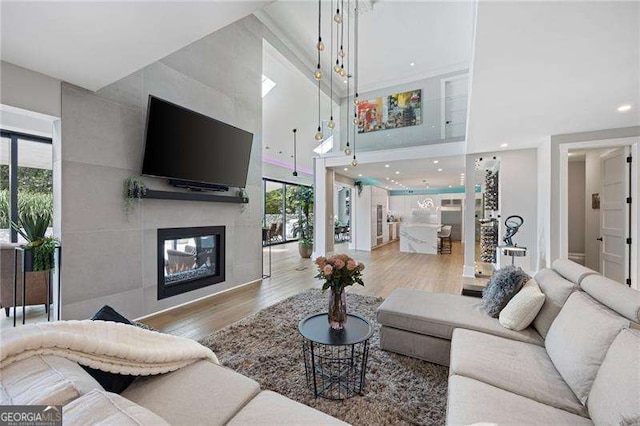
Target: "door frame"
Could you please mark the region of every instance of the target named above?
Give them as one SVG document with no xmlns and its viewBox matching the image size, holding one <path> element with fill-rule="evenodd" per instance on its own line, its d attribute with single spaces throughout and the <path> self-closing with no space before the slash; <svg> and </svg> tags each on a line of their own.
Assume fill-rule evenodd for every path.
<svg viewBox="0 0 640 426">
<path fill-rule="evenodd" d="M 632 240 L 629 255 L 631 266 L 631 287 L 640 291 L 640 282 L 638 255 L 640 239 L 640 166 L 640 137 L 627 137 L 610 139 L 564 143 L 559 144 L 560 155 L 559 162 L 560 169 L 559 178 L 560 200 L 560 243 L 559 252 L 560 258 L 568 258 L 568 162 L 570 150 L 593 150 L 629 146 L 632 157 L 631 178 L 631 195 L 632 199 L 631 210 L 631 223 L 630 236 Z"/>
</svg>

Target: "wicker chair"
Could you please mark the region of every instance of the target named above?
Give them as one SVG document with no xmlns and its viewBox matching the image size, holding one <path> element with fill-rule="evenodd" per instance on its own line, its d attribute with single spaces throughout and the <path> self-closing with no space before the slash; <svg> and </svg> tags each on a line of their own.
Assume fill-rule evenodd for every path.
<svg viewBox="0 0 640 426">
<path fill-rule="evenodd" d="M 0 308 L 4 308 L 7 318 L 10 313 L 10 309 L 14 304 L 14 274 L 15 248 L 19 244 L 0 242 Z M 44 305 L 47 313 L 49 308 L 47 304 L 47 272 L 43 271 L 37 272 L 28 272 L 25 274 L 26 284 L 26 297 L 25 306 Z M 18 291 L 16 306 L 22 306 L 22 276 L 19 272 L 17 285 Z M 18 272 L 22 267 L 21 260 L 19 257 L 18 262 Z M 53 297 L 48 300 L 52 301 Z"/>
</svg>

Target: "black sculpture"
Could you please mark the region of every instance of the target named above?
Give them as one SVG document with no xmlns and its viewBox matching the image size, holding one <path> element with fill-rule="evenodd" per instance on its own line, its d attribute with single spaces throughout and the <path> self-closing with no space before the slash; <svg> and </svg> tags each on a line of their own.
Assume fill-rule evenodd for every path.
<svg viewBox="0 0 640 426">
<path fill-rule="evenodd" d="M 508 246 L 515 246 L 511 238 L 518 232 L 519 228 L 524 222 L 522 217 L 517 215 L 513 215 L 508 217 L 505 221 L 505 225 L 507 229 L 504 237 L 503 238 L 503 242 Z"/>
</svg>

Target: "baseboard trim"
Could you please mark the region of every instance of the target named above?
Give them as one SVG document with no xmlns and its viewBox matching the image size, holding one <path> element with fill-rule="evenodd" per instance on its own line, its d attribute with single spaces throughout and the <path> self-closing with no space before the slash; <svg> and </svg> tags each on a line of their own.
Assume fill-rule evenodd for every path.
<svg viewBox="0 0 640 426">
<path fill-rule="evenodd" d="M 234 286 L 227 289 L 186 302 L 167 308 L 148 314 L 138 318 L 133 321 L 140 322 L 162 314 L 169 312 L 175 309 L 181 308 L 201 301 L 209 299 L 230 291 L 236 290 L 240 288 L 262 282 L 264 280 L 262 278 Z"/>
</svg>

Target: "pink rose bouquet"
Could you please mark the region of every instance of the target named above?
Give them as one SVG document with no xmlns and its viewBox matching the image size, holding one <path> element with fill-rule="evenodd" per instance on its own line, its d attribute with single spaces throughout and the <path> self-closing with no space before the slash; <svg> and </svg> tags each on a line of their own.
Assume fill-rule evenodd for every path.
<svg viewBox="0 0 640 426">
<path fill-rule="evenodd" d="M 319 272 L 315 277 L 325 281 L 322 288 L 323 291 L 330 289 L 337 294 L 341 293 L 345 287 L 350 286 L 357 283 L 364 286 L 362 278 L 362 272 L 365 268 L 364 264 L 355 260 L 344 254 L 338 254 L 328 258 L 322 257 L 318 257 L 315 261 Z"/>
</svg>

